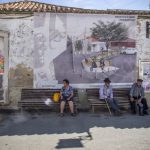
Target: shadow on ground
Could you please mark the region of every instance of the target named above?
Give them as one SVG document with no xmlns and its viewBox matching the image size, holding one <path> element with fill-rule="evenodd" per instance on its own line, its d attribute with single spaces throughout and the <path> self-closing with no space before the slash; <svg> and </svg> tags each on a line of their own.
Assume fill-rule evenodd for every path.
<svg viewBox="0 0 150 150">
<path fill-rule="evenodd" d="M 21 113 L 16 113 L 8 115 L 4 115 L 7 116 L 4 118 L 6 118 L 4 122 L 0 124 L 0 136 L 4 136 L 6 135 L 10 136 L 17 135 L 30 135 L 39 134 L 37 135 L 46 134 L 51 134 L 76 133 L 80 133 L 87 132 L 90 138 L 90 129 L 96 127 L 103 128 L 110 127 L 123 129 L 126 128 L 130 129 L 135 128 L 150 128 L 150 116 L 137 116 L 139 115 L 134 116 L 127 113 L 120 117 L 110 116 L 106 113 L 107 114 L 93 114 L 86 112 L 78 114 L 76 117 L 72 117 L 68 114 L 67 114 L 63 117 L 59 117 L 58 114 L 49 112 L 45 113 L 37 114 L 36 113 L 32 114 L 30 113 L 25 112 Z"/>
</svg>

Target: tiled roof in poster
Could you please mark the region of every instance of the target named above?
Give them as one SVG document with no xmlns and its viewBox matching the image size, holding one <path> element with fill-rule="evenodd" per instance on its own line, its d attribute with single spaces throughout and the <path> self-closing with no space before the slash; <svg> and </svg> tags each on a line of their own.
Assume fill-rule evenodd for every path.
<svg viewBox="0 0 150 150">
<path fill-rule="evenodd" d="M 150 15 L 150 11 L 148 10 L 118 10 L 120 9 L 114 10 L 102 10 L 86 9 L 70 7 L 54 5 L 52 4 L 43 3 L 32 1 L 20 1 L 18 2 L 0 3 L 0 11 L 1 15 L 2 13 L 6 14 L 11 13 L 27 13 L 42 12 L 46 12 L 63 13 L 81 13 L 98 14 L 122 14 L 141 15 L 148 16 Z"/>
</svg>

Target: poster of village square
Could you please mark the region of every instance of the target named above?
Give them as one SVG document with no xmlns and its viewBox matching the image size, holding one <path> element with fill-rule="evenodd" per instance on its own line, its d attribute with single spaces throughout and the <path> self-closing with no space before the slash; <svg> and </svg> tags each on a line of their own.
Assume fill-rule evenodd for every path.
<svg viewBox="0 0 150 150">
<path fill-rule="evenodd" d="M 34 87 L 40 87 L 49 86 L 50 83 L 59 84 L 62 82 L 63 78 L 68 78 L 72 84 L 89 84 L 102 82 L 105 77 L 109 77 L 113 82 L 118 83 L 132 83 L 135 77 L 136 57 L 137 49 L 135 48 L 136 44 L 135 39 L 136 33 L 135 29 L 136 21 L 136 16 L 120 15 L 107 15 L 73 14 L 47 14 L 37 13 L 34 18 L 35 34 L 35 58 L 34 56 L 35 64 L 35 78 Z"/>
</svg>

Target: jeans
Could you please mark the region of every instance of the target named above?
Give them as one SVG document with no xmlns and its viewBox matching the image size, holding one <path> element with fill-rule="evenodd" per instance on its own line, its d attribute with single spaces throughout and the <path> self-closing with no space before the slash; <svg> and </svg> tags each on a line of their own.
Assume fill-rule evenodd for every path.
<svg viewBox="0 0 150 150">
<path fill-rule="evenodd" d="M 119 109 L 118 103 L 117 102 L 114 98 L 112 99 L 109 98 L 107 99 L 106 100 L 110 108 L 111 107 L 114 111 L 118 111 Z M 104 99 L 101 101 L 106 101 Z"/>
</svg>

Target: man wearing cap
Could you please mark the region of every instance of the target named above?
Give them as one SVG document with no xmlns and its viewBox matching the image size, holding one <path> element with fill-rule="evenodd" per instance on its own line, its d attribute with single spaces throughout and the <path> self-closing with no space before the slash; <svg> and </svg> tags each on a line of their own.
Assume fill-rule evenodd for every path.
<svg viewBox="0 0 150 150">
<path fill-rule="evenodd" d="M 121 114 L 121 112 L 116 101 L 113 96 L 113 92 L 111 84 L 110 86 L 111 80 L 110 82 L 109 78 L 105 78 L 104 81 L 104 85 L 101 86 L 99 92 L 100 96 L 100 100 L 105 101 L 106 100 L 108 104 L 113 110 L 115 114 Z"/>
<path fill-rule="evenodd" d="M 146 99 L 144 97 L 144 89 L 142 85 L 143 80 L 141 79 L 137 79 L 137 82 L 132 85 L 130 92 L 130 98 L 131 110 L 133 114 L 136 114 L 136 105 L 138 106 L 139 110 L 139 115 L 148 115 L 147 108 L 148 110 L 148 107 Z"/>
</svg>

